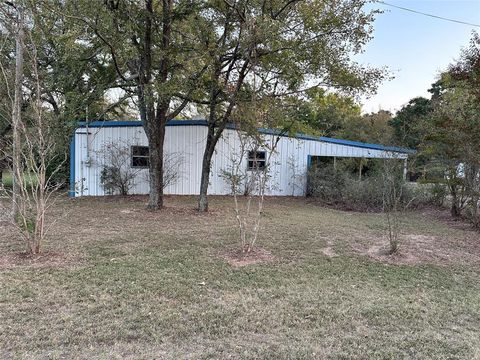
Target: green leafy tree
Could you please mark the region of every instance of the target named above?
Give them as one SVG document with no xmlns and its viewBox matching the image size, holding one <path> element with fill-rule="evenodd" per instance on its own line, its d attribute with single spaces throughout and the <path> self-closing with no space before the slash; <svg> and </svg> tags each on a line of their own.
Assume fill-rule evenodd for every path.
<svg viewBox="0 0 480 360">
<path fill-rule="evenodd" d="M 333 136 L 340 138 L 369 143 L 375 143 L 389 145 L 391 142 L 392 129 L 389 124 L 393 116 L 389 111 L 381 110 L 375 113 L 366 114 L 361 116 L 352 117 L 349 121 L 344 123 L 343 126 L 333 133 Z M 366 173 L 378 170 L 378 162 L 372 159 L 360 158 L 343 159 L 344 166 L 352 172 L 358 174 L 359 180 Z"/>
<path fill-rule="evenodd" d="M 163 179 L 164 167 L 163 160 L 166 123 L 180 114 L 186 107 L 197 88 L 197 81 L 206 69 L 198 52 L 200 45 L 199 28 L 197 20 L 204 2 L 163 0 L 162 1 L 146 0 L 141 2 L 130 0 L 93 2 L 88 1 L 76 2 L 77 20 L 84 23 L 93 34 L 90 41 L 101 42 L 110 64 L 114 66 L 119 87 L 134 96 L 135 102 L 148 139 L 149 147 L 149 173 L 150 185 L 149 208 L 155 210 L 163 207 Z"/>
<path fill-rule="evenodd" d="M 351 140 L 374 143 L 387 144 L 391 143 L 392 130 L 389 124 L 392 118 L 392 114 L 389 111 L 381 110 L 375 113 L 366 114 L 362 116 L 353 117 L 352 119 L 344 124 L 342 128 L 338 129 L 333 135 L 339 137 Z"/>
<path fill-rule="evenodd" d="M 328 93 L 322 89 L 315 88 L 306 92 L 307 97 L 299 106 L 298 110 L 299 120 L 304 123 L 308 124 L 312 128 L 321 132 L 326 136 L 335 136 L 351 122 L 361 118 L 361 109 L 360 105 L 356 104 L 353 98 L 348 96 L 344 96 L 336 93 Z"/>
<path fill-rule="evenodd" d="M 107 95 L 110 90 L 117 86 L 114 67 L 106 59 L 107 55 L 102 49 L 103 43 L 90 41 L 91 30 L 82 23 L 72 20 L 73 6 L 74 2 L 68 1 L 45 0 L 40 2 L 34 1 L 22 1 L 17 4 L 23 7 L 28 18 L 26 23 L 27 37 L 26 55 L 35 50 L 38 65 L 36 70 L 41 78 L 40 85 L 42 106 L 55 118 L 51 129 L 55 134 L 55 151 L 51 153 L 59 161 L 49 162 L 48 175 L 55 173 L 55 182 L 66 184 L 68 176 L 68 166 L 64 160 L 67 155 L 69 142 L 73 129 L 78 121 L 89 119 L 111 119 L 128 111 L 127 97 L 113 98 Z M 0 50 L 0 61 L 5 72 L 0 78 L 2 97 L 0 101 L 0 115 L 8 131 L 11 114 L 11 94 L 8 94 L 8 89 L 12 89 L 11 66 L 14 62 L 14 50 L 12 20 L 6 16 L 4 11 L 2 15 L 2 27 L 0 34 L 3 45 Z M 31 64 L 26 62 L 23 83 L 22 114 L 27 126 L 33 126 L 32 116 L 28 113 L 38 82 L 34 78 Z M 58 165 L 63 168 L 58 172 Z M 0 128 L 0 138 L 2 133 Z"/>
<path fill-rule="evenodd" d="M 432 100 L 422 97 L 418 97 L 412 99 L 398 111 L 390 122 L 393 129 L 393 133 L 392 140 L 394 144 L 412 149 L 416 149 L 420 146 L 424 134 L 422 130 L 422 123 L 427 121 L 431 115 L 433 110 Z M 429 160 L 425 153 L 419 152 L 409 157 L 409 169 L 410 179 L 416 179 L 420 178 L 425 182 L 427 175 L 427 164 Z M 434 97 L 440 95 L 442 88 L 440 82 L 432 85 L 431 91 Z"/>
<path fill-rule="evenodd" d="M 255 126 L 265 126 L 264 117 L 243 115 L 238 117 L 238 105 L 250 103 L 250 108 L 254 108 L 259 101 L 268 104 L 275 103 L 290 106 L 289 101 L 276 101 L 275 99 L 303 93 L 307 90 L 320 87 L 340 89 L 345 92 L 370 91 L 383 76 L 383 70 L 366 68 L 352 61 L 352 54 L 358 53 L 370 38 L 375 11 L 370 13 L 363 12 L 365 1 L 359 0 L 328 1 L 272 1 L 266 2 L 246 1 L 222 2 L 212 1 L 207 3 L 208 11 L 203 14 L 209 38 L 204 39 L 206 61 L 208 65 L 205 98 L 198 102 L 208 106 L 208 120 L 209 128 L 203 161 L 199 205 L 201 211 L 208 210 L 207 193 L 212 153 L 227 123 L 234 120 L 249 121 Z M 275 125 L 283 131 L 288 131 L 295 127 L 290 121 L 277 120 Z M 340 100 L 331 94 L 331 101 Z"/>
<path fill-rule="evenodd" d="M 417 148 L 421 142 L 422 134 L 420 130 L 419 123 L 429 115 L 430 115 L 433 110 L 431 100 L 422 97 L 418 97 L 412 99 L 397 112 L 395 116 L 390 122 L 390 124 L 393 128 L 393 139 L 396 144 L 411 148 Z"/>
<path fill-rule="evenodd" d="M 480 193 L 480 90 L 480 39 L 478 34 L 474 33 L 469 47 L 463 50 L 459 60 L 443 73 L 440 80 L 442 91 L 437 91 L 433 101 L 433 112 L 428 121 L 424 122 L 425 137 L 422 148 L 424 153 L 431 157 L 431 166 L 436 168 L 443 175 L 437 180 L 445 183 L 449 190 L 452 199 L 451 210 L 452 217 L 460 217 L 466 206 L 476 227 L 480 225 L 478 210 Z"/>
</svg>

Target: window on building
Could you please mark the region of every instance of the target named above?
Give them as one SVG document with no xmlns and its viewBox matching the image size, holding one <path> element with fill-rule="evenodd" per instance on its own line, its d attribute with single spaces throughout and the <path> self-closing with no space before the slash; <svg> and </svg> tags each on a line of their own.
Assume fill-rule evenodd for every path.
<svg viewBox="0 0 480 360">
<path fill-rule="evenodd" d="M 264 151 L 249 151 L 248 158 L 248 170 L 262 170 L 265 168 L 266 164 L 266 152 Z"/>
<path fill-rule="evenodd" d="M 131 149 L 131 166 L 134 168 L 145 168 L 149 167 L 149 147 L 147 146 L 132 146 Z"/>
</svg>

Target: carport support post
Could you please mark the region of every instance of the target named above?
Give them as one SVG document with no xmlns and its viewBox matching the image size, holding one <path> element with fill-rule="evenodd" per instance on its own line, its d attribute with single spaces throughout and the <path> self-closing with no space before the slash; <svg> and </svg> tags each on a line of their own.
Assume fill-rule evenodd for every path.
<svg viewBox="0 0 480 360">
<path fill-rule="evenodd" d="M 405 158 L 404 161 L 403 177 L 403 178 L 406 182 L 407 178 L 407 172 L 408 158 Z"/>
</svg>

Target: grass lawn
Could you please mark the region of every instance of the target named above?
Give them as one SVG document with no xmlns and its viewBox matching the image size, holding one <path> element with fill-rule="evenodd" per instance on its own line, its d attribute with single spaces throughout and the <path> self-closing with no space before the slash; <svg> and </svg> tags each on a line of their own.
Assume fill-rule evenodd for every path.
<svg viewBox="0 0 480 360">
<path fill-rule="evenodd" d="M 258 245 L 268 255 L 267 260 L 243 266 L 232 265 L 226 256 L 238 247 L 238 237 L 231 206 L 232 198 L 212 197 L 208 216 L 196 214 L 194 197 L 168 197 L 166 210 L 156 213 L 145 211 L 145 197 L 115 198 L 62 199 L 50 215 L 57 218 L 45 247 L 45 255 L 34 259 L 24 259 L 18 253 L 23 247 L 6 222 L 0 225 L 0 358 L 130 359 L 224 359 L 228 358 L 259 359 L 480 359 L 480 236 L 466 228 L 444 221 L 434 211 L 410 212 L 403 220 L 401 253 L 393 258 L 379 252 L 385 243 L 385 224 L 381 215 L 338 211 L 320 207 L 303 199 L 268 198 Z"/>
</svg>

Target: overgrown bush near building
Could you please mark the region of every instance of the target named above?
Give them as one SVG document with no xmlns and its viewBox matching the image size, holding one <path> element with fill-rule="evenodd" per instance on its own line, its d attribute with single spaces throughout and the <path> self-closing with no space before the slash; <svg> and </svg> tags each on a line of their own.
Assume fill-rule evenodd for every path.
<svg viewBox="0 0 480 360">
<path fill-rule="evenodd" d="M 350 206 L 354 209 L 362 210 L 375 209 L 381 209 L 382 205 L 382 187 L 381 178 L 376 174 L 360 180 L 350 177 L 346 183 L 346 187 L 344 191 L 345 195 L 344 202 L 345 200 L 345 205 Z"/>
<path fill-rule="evenodd" d="M 361 211 L 382 211 L 384 199 L 383 186 L 383 176 L 379 166 L 373 165 L 373 171 L 370 171 L 359 180 L 358 174 L 351 170 L 350 163 L 345 166 L 342 162 L 337 162 L 336 166 L 329 164 L 311 167 L 308 172 L 307 179 L 307 195 L 325 204 L 339 207 L 350 210 Z M 416 208 L 424 206 L 438 206 L 443 204 L 445 200 L 447 189 L 441 184 L 432 184 L 410 183 L 403 181 L 401 171 L 396 176 L 398 180 L 395 184 L 398 187 L 402 186 L 400 205 L 407 208 Z"/>
<path fill-rule="evenodd" d="M 335 169 L 333 165 L 327 164 L 329 165 L 315 166 L 310 168 L 307 177 L 307 195 L 318 199 L 326 203 L 335 204 L 341 202 L 346 188 L 346 183 L 348 179 L 348 175 L 346 171 Z"/>
<path fill-rule="evenodd" d="M 106 193 L 110 195 L 116 194 L 123 195 L 128 195 L 131 189 L 134 185 L 134 181 L 139 172 L 138 169 L 131 167 L 131 145 L 128 143 L 120 143 L 110 142 L 103 145 L 102 151 L 98 151 L 105 157 L 105 163 L 102 168 L 101 175 L 101 183 L 104 188 Z"/>
</svg>

